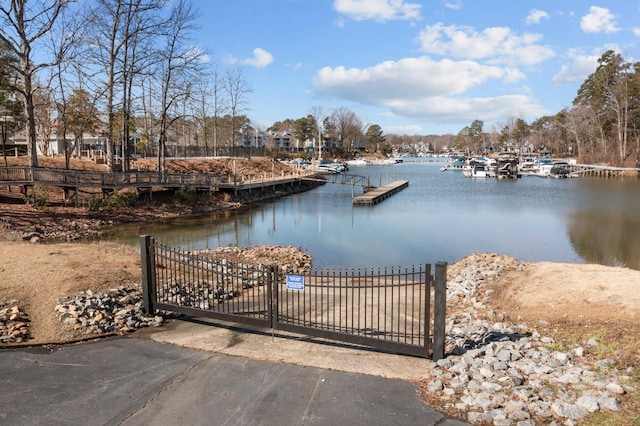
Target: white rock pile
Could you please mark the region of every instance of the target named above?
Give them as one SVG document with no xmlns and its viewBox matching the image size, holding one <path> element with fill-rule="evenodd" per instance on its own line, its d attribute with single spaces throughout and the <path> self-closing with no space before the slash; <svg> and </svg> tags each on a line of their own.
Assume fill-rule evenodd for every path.
<svg viewBox="0 0 640 426">
<path fill-rule="evenodd" d="M 562 350 L 552 338 L 543 336 L 526 324 L 507 324 L 504 317 L 491 311 L 485 304 L 477 290 L 490 279 L 498 276 L 507 268 L 524 268 L 524 265 L 510 258 L 490 255 L 473 255 L 470 261 L 456 263 L 456 270 L 450 269 L 447 285 L 447 306 L 446 342 L 451 354 L 447 358 L 434 362 L 426 391 L 439 395 L 446 402 L 444 407 L 465 413 L 469 422 L 476 424 L 511 425 L 524 426 L 539 424 L 571 425 L 591 412 L 621 409 L 620 395 L 636 390 L 630 384 L 632 371 L 619 371 L 612 359 L 590 361 L 583 355 L 600 345 L 594 338 L 582 346 L 577 345 L 569 350 Z M 499 321 L 480 319 L 496 317 Z"/>
<path fill-rule="evenodd" d="M 143 308 L 141 286 L 122 286 L 105 292 L 94 292 L 90 290 L 78 293 L 74 296 L 60 299 L 54 310 L 59 314 L 59 319 L 64 323 L 88 335 L 97 334 L 103 334 L 112 332 L 124 334 L 140 328 L 161 325 L 164 317 L 160 315 L 150 316 L 145 316 Z"/>
<path fill-rule="evenodd" d="M 235 265 L 240 268 L 245 268 L 253 267 L 260 268 L 276 264 L 281 274 L 302 274 L 311 270 L 312 266 L 312 258 L 310 254 L 300 248 L 291 246 L 267 245 L 240 248 L 238 247 L 219 247 L 212 249 L 206 249 L 193 252 L 195 254 L 214 260 Z"/>
<path fill-rule="evenodd" d="M 81 221 L 76 221 L 62 218 L 56 221 L 52 221 L 45 226 L 37 226 L 24 230 L 21 235 L 22 240 L 37 243 L 43 241 L 50 241 L 54 240 L 61 241 L 76 241 L 85 238 L 95 237 L 101 234 L 101 229 L 113 222 L 97 219 L 84 219 Z"/>
</svg>

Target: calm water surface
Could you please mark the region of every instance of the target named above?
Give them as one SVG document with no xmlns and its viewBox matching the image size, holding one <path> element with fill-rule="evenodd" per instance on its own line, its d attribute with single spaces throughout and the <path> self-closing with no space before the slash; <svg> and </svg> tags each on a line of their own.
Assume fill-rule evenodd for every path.
<svg viewBox="0 0 640 426">
<path fill-rule="evenodd" d="M 331 184 L 269 203 L 255 205 L 236 211 L 196 218 L 184 218 L 161 224 L 129 225 L 118 227 L 107 238 L 136 245 L 140 234 L 151 234 L 161 242 L 187 249 L 199 249 L 223 246 L 253 246 L 267 244 L 300 246 L 312 255 L 315 268 L 348 268 L 393 267 L 441 261 L 454 262 L 473 252 L 492 252 L 511 256 L 524 261 L 585 262 L 627 266 L 640 270 L 640 182 L 637 178 L 617 179 L 580 178 L 559 180 L 525 177 L 516 180 L 478 179 L 464 178 L 461 172 L 440 172 L 441 162 L 406 161 L 394 166 L 352 167 L 349 173 L 369 176 L 372 184 L 378 185 L 401 179 L 409 181 L 409 187 L 374 207 L 352 206 L 352 193 L 361 194 L 362 188 Z"/>
</svg>

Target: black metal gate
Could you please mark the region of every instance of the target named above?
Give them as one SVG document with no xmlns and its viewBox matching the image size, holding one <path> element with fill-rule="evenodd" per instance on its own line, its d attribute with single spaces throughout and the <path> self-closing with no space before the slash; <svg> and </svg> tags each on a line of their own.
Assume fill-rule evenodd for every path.
<svg viewBox="0 0 640 426">
<path fill-rule="evenodd" d="M 149 235 L 140 238 L 145 308 L 148 313 L 163 310 L 309 335 L 407 354 L 438 359 L 444 357 L 444 336 L 446 263 L 435 264 L 435 276 L 431 275 L 431 265 L 401 269 L 333 271 L 321 271 L 303 275 L 282 273 L 277 266 L 253 267 L 227 261 L 214 260 L 203 255 L 190 253 L 158 243 Z"/>
</svg>

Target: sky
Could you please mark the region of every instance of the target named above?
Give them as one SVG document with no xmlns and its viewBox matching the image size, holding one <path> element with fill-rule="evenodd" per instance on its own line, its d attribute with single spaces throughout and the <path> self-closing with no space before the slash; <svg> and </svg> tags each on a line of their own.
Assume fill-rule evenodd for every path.
<svg viewBox="0 0 640 426">
<path fill-rule="evenodd" d="M 241 67 L 251 89 L 246 114 L 261 130 L 280 120 L 301 118 L 318 109 L 327 116 L 336 108 L 348 108 L 367 124 L 379 124 L 385 134 L 422 135 L 456 133 L 476 120 L 482 120 L 487 131 L 514 118 L 521 118 L 530 123 L 542 116 L 554 114 L 571 105 L 582 82 L 596 69 L 598 58 L 607 50 L 615 50 L 628 62 L 640 61 L 640 0 L 605 1 L 573 0 L 553 1 L 491 0 L 192 0 L 201 15 L 193 41 L 207 52 L 207 61 L 223 70 L 227 67 Z"/>
</svg>

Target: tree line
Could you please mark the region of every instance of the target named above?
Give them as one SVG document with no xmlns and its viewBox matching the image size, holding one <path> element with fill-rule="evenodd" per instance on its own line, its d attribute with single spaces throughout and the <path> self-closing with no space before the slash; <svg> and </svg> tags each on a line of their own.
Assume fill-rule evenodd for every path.
<svg viewBox="0 0 640 426">
<path fill-rule="evenodd" d="M 251 88 L 241 68 L 218 69 L 217 65 L 204 60 L 206 52 L 196 47 L 191 38 L 199 15 L 189 0 L 93 0 L 88 2 L 33 0 L 14 0 L 0 3 L 0 111 L 2 116 L 3 144 L 7 134 L 24 128 L 30 167 L 38 167 L 37 148 L 45 152 L 53 131 L 64 141 L 64 152 L 67 162 L 85 134 L 98 134 L 105 139 L 107 168 L 114 171 L 117 157 L 123 158 L 122 167 L 128 169 L 131 152 L 131 135 L 136 132 L 142 135 L 138 142 L 143 147 L 152 144 L 157 146 L 158 170 L 164 171 L 166 144 L 179 132 L 176 128 L 187 120 L 196 124 L 205 139 L 213 139 L 213 146 L 232 143 L 233 136 L 241 126 Z"/>
<path fill-rule="evenodd" d="M 362 151 L 375 152 L 387 154 L 391 149 L 382 129 L 379 125 L 365 122 L 354 112 L 344 107 L 336 107 L 328 116 L 320 106 L 314 106 L 309 114 L 297 119 L 287 119 L 273 123 L 266 131 L 273 132 L 287 132 L 299 141 L 320 141 L 327 139 L 336 141 L 336 154 L 343 156 L 353 156 Z"/>
<path fill-rule="evenodd" d="M 463 128 L 456 137 L 455 146 L 458 150 L 480 153 L 496 150 L 517 150 L 521 152 L 535 152 L 578 157 L 581 161 L 590 163 L 605 162 L 618 165 L 636 166 L 640 153 L 640 62 L 632 63 L 625 62 L 622 56 L 609 49 L 599 58 L 596 70 L 587 77 L 578 90 L 571 106 L 563 109 L 554 115 L 540 117 L 530 124 L 521 118 L 514 116 L 496 125 L 491 132 L 483 133 L 483 122 L 477 119 L 470 125 Z"/>
</svg>

